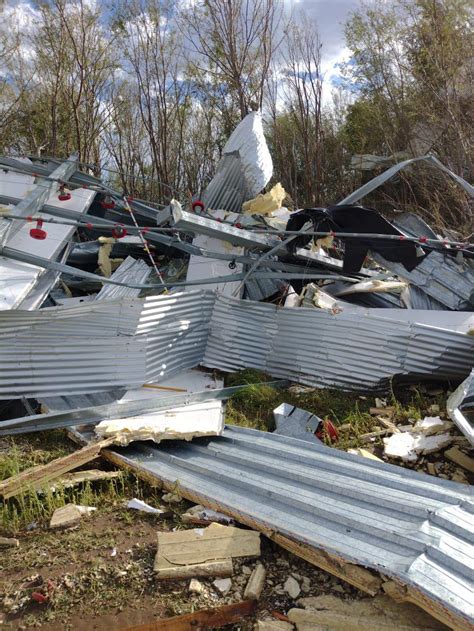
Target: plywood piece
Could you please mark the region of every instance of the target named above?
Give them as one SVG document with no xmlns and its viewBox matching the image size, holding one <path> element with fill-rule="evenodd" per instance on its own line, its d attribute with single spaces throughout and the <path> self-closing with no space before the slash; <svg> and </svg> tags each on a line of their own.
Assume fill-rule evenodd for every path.
<svg viewBox="0 0 474 631">
<path fill-rule="evenodd" d="M 233 557 L 250 556 L 260 556 L 260 536 L 258 532 L 213 523 L 208 528 L 196 528 L 190 530 L 158 533 L 158 545 L 154 568 L 158 575 L 163 577 L 170 574 L 176 575 L 180 567 L 193 566 L 195 570 L 199 569 L 197 565 L 212 562 L 229 560 Z M 191 576 L 188 572 L 184 576 Z M 209 575 L 208 571 L 203 575 Z"/>
<path fill-rule="evenodd" d="M 241 602 L 173 617 L 159 620 L 146 624 L 125 628 L 120 631 L 201 631 L 220 628 L 230 624 L 242 622 L 243 619 L 254 614 L 256 610 L 256 601 L 241 601 Z"/>
<path fill-rule="evenodd" d="M 69 471 L 77 468 L 96 458 L 100 453 L 101 449 L 113 443 L 113 437 L 106 440 L 91 444 L 67 456 L 56 459 L 45 465 L 39 465 L 26 470 L 0 483 L 0 494 L 5 499 L 18 495 L 22 492 L 33 491 L 47 487 L 49 482 L 61 476 Z"/>
</svg>

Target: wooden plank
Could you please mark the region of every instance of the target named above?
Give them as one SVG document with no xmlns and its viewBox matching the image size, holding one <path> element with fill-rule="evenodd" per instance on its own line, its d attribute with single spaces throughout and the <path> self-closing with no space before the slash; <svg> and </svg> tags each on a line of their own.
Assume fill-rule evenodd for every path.
<svg viewBox="0 0 474 631">
<path fill-rule="evenodd" d="M 0 494 L 5 499 L 15 496 L 23 492 L 30 492 L 47 487 L 49 482 L 61 476 L 70 471 L 79 467 L 96 458 L 104 447 L 108 446 L 114 442 L 114 438 L 108 438 L 108 439 L 95 443 L 89 445 L 71 454 L 54 460 L 44 465 L 38 465 L 22 472 L 0 483 Z"/>
<path fill-rule="evenodd" d="M 221 628 L 227 625 L 235 623 L 239 623 L 245 618 L 252 615 L 256 612 L 257 605 L 256 601 L 249 600 L 223 606 L 155 621 L 151 623 L 124 628 L 120 631 L 195 631 Z"/>
<path fill-rule="evenodd" d="M 456 464 L 462 467 L 468 471 L 474 474 L 474 460 L 469 456 L 463 452 L 457 447 L 452 447 L 444 452 L 444 456 Z"/>
</svg>

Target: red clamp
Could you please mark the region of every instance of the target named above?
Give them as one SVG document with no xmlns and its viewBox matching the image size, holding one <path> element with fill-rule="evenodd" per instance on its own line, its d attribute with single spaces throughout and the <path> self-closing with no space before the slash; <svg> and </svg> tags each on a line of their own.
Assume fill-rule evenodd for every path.
<svg viewBox="0 0 474 631">
<path fill-rule="evenodd" d="M 120 239 L 126 236 L 127 235 L 127 231 L 123 224 L 117 224 L 112 230 L 112 236 L 116 239 Z"/>
<path fill-rule="evenodd" d="M 112 209 L 114 208 L 116 204 L 114 200 L 111 196 L 108 195 L 104 197 L 102 201 L 100 201 L 100 205 L 105 209 Z"/>
<path fill-rule="evenodd" d="M 66 190 L 64 186 L 61 186 L 59 190 L 58 199 L 61 201 L 67 201 L 71 199 L 71 194 L 68 192 Z"/>
<path fill-rule="evenodd" d="M 42 228 L 43 224 L 43 220 L 42 219 L 38 219 L 36 223 L 36 227 L 30 229 L 30 237 L 35 239 L 38 240 L 45 240 L 47 236 L 47 232 Z"/>
<path fill-rule="evenodd" d="M 199 200 L 195 200 L 197 201 L 192 202 L 192 209 L 195 213 L 197 209 L 200 209 L 200 212 L 204 212 L 205 208 L 205 206 L 203 202 Z"/>
</svg>

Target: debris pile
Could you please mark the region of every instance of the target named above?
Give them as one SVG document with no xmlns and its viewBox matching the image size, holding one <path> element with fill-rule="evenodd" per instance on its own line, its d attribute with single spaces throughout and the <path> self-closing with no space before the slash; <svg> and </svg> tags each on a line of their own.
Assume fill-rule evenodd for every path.
<svg viewBox="0 0 474 631">
<path fill-rule="evenodd" d="M 297 599 L 309 590 L 304 578 L 290 574 L 275 589 L 296 604 L 280 621 L 259 620 L 256 628 L 358 628 L 353 616 L 364 620 L 364 628 L 443 628 L 417 609 L 415 615 L 389 598 L 415 603 L 454 629 L 472 628 L 469 561 L 472 557 L 472 500 L 464 485 L 411 470 L 439 451 L 461 471 L 456 480 L 465 483 L 474 466 L 466 443 L 473 445 L 474 248 L 459 235 L 439 235 L 413 213 L 398 213 L 390 221 L 375 210 L 358 204 L 362 198 L 416 159 L 397 164 L 338 203 L 325 208 L 289 209 L 281 182 L 267 189 L 273 169 L 259 112 L 252 112 L 238 125 L 225 146 L 215 176 L 202 193 L 187 203 L 174 199 L 165 205 L 130 198 L 84 170 L 73 155 L 64 161 L 0 157 L 0 400 L 4 403 L 0 437 L 65 427 L 84 447 L 77 452 L 14 475 L 0 483 L 2 500 L 115 477 L 115 471 L 72 471 L 101 456 L 168 491 L 161 499 L 171 507 L 186 499 L 198 504 L 180 516 L 189 529 L 158 532 L 153 579 L 190 579 L 189 592 L 201 596 L 211 588 L 223 598 L 238 592 L 238 602 L 188 615 L 189 624 L 220 620 L 231 622 L 253 614 L 270 575 L 263 561 L 248 569 L 246 584 L 235 585 L 235 558 L 259 558 L 262 536 L 374 597 L 355 610 L 334 595 Z M 432 415 L 401 425 L 382 399 L 371 411 L 380 429 L 359 437 L 361 445 L 344 452 L 331 446 L 346 435 L 342 426 L 284 401 L 274 411 L 274 433 L 225 426 L 225 401 L 247 385 L 226 387 L 221 374 L 248 368 L 262 370 L 274 379 L 269 385 L 329 388 L 382 395 L 394 387 L 435 381 L 457 387 L 446 404 L 451 422 L 432 409 Z M 96 508 L 69 503 L 53 512 L 51 529 L 75 528 Z M 176 509 L 152 506 L 134 497 L 126 507 L 162 519 Z M 474 197 L 473 187 L 429 155 L 418 159 L 442 170 Z M 371 450 L 373 439 L 383 438 L 383 449 Z M 1 538 L 0 546 L 17 546 L 16 539 Z M 437 473 L 435 463 L 427 462 L 427 473 Z"/>
</svg>

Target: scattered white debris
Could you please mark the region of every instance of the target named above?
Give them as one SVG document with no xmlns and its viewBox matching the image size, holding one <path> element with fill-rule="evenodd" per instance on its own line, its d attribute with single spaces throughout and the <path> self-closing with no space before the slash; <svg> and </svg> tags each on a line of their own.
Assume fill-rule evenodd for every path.
<svg viewBox="0 0 474 631">
<path fill-rule="evenodd" d="M 137 510 L 148 513 L 157 514 L 163 514 L 167 512 L 165 510 L 159 509 L 153 507 L 141 500 L 136 498 L 134 498 L 127 503 L 127 508 Z"/>
<path fill-rule="evenodd" d="M 424 455 L 433 453 L 449 445 L 452 441 L 452 437 L 449 433 L 432 435 L 432 436 L 419 433 L 401 432 L 384 438 L 384 452 L 386 456 L 393 458 L 399 458 L 406 462 L 413 462 L 417 460 L 419 455 Z"/>
<path fill-rule="evenodd" d="M 453 423 L 446 421 L 442 419 L 438 416 L 432 417 L 426 417 L 423 419 L 417 421 L 413 428 L 413 430 L 417 432 L 421 432 L 427 435 L 437 434 L 443 432 L 447 431 L 453 427 Z"/>
</svg>

